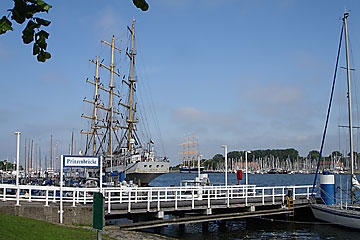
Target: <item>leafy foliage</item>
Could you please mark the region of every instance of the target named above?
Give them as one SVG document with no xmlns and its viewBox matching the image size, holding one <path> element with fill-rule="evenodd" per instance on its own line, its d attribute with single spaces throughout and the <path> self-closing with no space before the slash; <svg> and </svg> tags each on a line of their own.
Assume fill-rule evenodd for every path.
<svg viewBox="0 0 360 240">
<path fill-rule="evenodd" d="M 312 159 L 318 160 L 320 153 L 319 151 L 315 150 L 311 150 L 308 154 L 307 158 Z"/>
<path fill-rule="evenodd" d="M 51 58 L 51 54 L 46 51 L 47 47 L 47 42 L 46 42 L 49 37 L 49 33 L 40 28 L 49 26 L 51 22 L 47 20 L 33 16 L 39 13 L 44 12 L 48 13 L 48 11 L 53 7 L 42 0 L 14 0 L 14 7 L 8 10 L 11 16 L 11 19 L 19 24 L 23 24 L 24 22 L 28 21 L 26 26 L 22 33 L 22 38 L 24 43 L 27 44 L 34 42 L 33 47 L 33 55 L 37 55 L 37 60 L 40 62 L 45 62 L 46 60 Z M 12 22 L 4 15 L 0 20 L 0 35 L 5 33 L 10 30 L 13 31 Z M 145 0 L 133 0 L 133 4 L 138 8 L 139 8 L 143 11 L 148 11 L 149 6 Z"/>
<path fill-rule="evenodd" d="M 48 52 L 46 52 L 47 47 L 47 43 L 46 41 L 50 34 L 40 28 L 49 26 L 51 22 L 47 20 L 33 16 L 42 12 L 47 12 L 53 7 L 42 0 L 14 0 L 14 5 L 13 9 L 9 9 L 11 19 L 19 24 L 22 24 L 27 21 L 27 24 L 25 28 L 22 32 L 22 38 L 24 43 L 27 44 L 34 42 L 33 49 L 33 55 L 37 55 L 37 60 L 40 62 L 45 62 L 46 60 L 51 58 L 51 54 Z M 0 34 L 4 34 L 9 30 L 13 30 L 12 26 L 12 22 L 5 16 L 3 16 L 0 21 Z"/>
<path fill-rule="evenodd" d="M 0 21 L 0 34 L 4 34 L 5 32 L 9 30 L 13 30 L 12 25 L 12 23 L 4 16 L 3 16 Z"/>
<path fill-rule="evenodd" d="M 10 170 L 14 168 L 14 165 L 10 162 L 7 160 L 2 160 L 4 161 L 0 161 L 0 170 L 5 170 L 3 171 L 7 170 L 5 169 Z"/>
<path fill-rule="evenodd" d="M 250 151 L 252 152 L 248 154 L 248 159 L 249 161 L 253 161 L 255 159 L 261 159 L 267 158 L 272 156 L 273 157 L 278 159 L 283 162 L 289 159 L 292 161 L 296 160 L 296 159 L 300 158 L 299 153 L 296 149 L 290 148 L 288 149 L 272 149 L 260 150 L 256 150 Z M 213 168 L 213 166 L 216 166 L 224 162 L 224 156 L 220 154 L 216 154 L 212 159 L 207 159 L 209 160 L 204 161 L 204 164 L 205 168 Z M 244 159 L 245 157 L 245 152 L 243 151 L 232 151 L 232 152 L 227 153 L 228 159 L 240 159 L 240 158 Z"/>
<path fill-rule="evenodd" d="M 146 1 L 144 0 L 133 0 L 134 5 L 138 8 L 139 8 L 143 11 L 147 11 L 149 7 Z"/>
</svg>

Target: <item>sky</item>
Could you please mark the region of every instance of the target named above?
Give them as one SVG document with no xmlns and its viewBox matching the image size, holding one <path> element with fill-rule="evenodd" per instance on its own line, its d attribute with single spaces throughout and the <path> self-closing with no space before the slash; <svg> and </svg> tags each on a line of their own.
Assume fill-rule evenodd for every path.
<svg viewBox="0 0 360 240">
<path fill-rule="evenodd" d="M 135 7 L 131 0 L 113 0 L 61 1 L 47 0 L 53 7 L 48 14 L 39 15 L 51 21 L 51 25 L 46 29 L 50 34 L 47 48 L 53 57 L 45 63 L 39 63 L 32 54 L 32 45 L 22 44 L 21 33 L 24 27 L 15 23 L 13 31 L 0 36 L 0 67 L 1 71 L 0 118 L 0 159 L 14 160 L 16 155 L 16 140 L 15 131 L 21 131 L 20 162 L 24 160 L 25 140 L 33 139 L 43 158 L 50 159 L 50 136 L 53 135 L 53 143 L 59 145 L 59 154 L 68 154 L 72 131 L 75 135 L 77 150 L 84 149 L 86 138 L 79 133 L 82 129 L 87 130 L 88 122 L 81 118 L 81 114 L 89 114 L 90 109 L 82 100 L 86 97 L 90 100 L 94 91 L 84 80 L 94 78 L 95 68 L 89 61 L 97 56 L 108 61 L 110 49 L 99 41 L 110 42 L 113 34 L 118 47 L 124 49 L 127 38 L 126 28 L 135 19 L 137 62 L 136 70 L 139 81 L 139 88 L 145 87 L 143 99 L 149 100 L 144 106 L 154 113 L 149 119 L 158 119 L 149 126 L 154 132 L 152 138 L 155 143 L 157 154 L 169 156 L 172 165 L 180 164 L 183 137 L 196 136 L 200 142 L 200 151 L 204 158 L 210 158 L 224 151 L 220 146 L 226 144 L 229 151 L 246 150 L 296 148 L 302 157 L 312 150 L 319 150 L 330 92 L 344 9 L 350 10 L 349 24 L 352 68 L 359 68 L 356 56 L 360 56 L 360 33 L 357 26 L 360 21 L 360 2 L 356 0 L 269 0 L 250 1 L 240 0 L 148 0 L 149 10 L 144 12 Z M 334 103 L 324 153 L 328 154 L 336 150 L 347 152 L 345 129 L 338 128 L 338 124 L 347 125 L 345 70 L 339 70 Z M 7 15 L 7 9 L 12 8 L 14 2 L 7 0 L 0 3 L 1 15 Z M 357 98 L 354 96 L 354 126 L 358 123 Z M 352 71 L 354 91 L 357 92 L 356 71 Z M 345 59 L 342 53 L 340 66 L 345 66 Z M 355 151 L 359 144 L 355 133 Z M 118 66 L 123 71 L 128 71 Z"/>
</svg>

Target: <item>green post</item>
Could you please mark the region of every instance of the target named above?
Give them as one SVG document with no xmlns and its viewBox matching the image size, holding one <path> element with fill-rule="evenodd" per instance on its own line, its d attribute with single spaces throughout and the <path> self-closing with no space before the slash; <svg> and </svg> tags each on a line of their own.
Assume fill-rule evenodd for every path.
<svg viewBox="0 0 360 240">
<path fill-rule="evenodd" d="M 98 234 L 98 240 L 99 238 L 99 233 L 100 235 L 100 240 L 101 238 L 101 232 L 103 228 L 104 210 L 104 199 L 102 193 L 98 192 L 95 192 L 93 196 L 93 228 L 97 230 Z"/>
</svg>

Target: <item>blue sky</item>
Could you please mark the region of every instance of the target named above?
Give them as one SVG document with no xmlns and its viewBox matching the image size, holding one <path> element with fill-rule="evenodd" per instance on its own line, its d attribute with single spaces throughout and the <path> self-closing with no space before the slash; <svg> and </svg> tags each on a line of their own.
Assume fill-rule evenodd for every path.
<svg viewBox="0 0 360 240">
<path fill-rule="evenodd" d="M 32 138 L 41 149 L 41 154 L 49 158 L 51 133 L 59 144 L 60 153 L 68 153 L 72 130 L 75 132 L 77 149 L 84 149 L 85 137 L 80 135 L 79 130 L 87 128 L 87 122 L 79 116 L 90 110 L 82 101 L 83 97 L 91 98 L 93 90 L 85 82 L 86 78 L 93 79 L 95 66 L 87 61 L 100 54 L 105 59 L 109 54 L 108 48 L 101 44 L 101 39 L 110 42 L 114 33 L 118 47 L 123 48 L 126 41 L 126 28 L 134 17 L 136 21 L 137 71 L 139 79 L 150 92 L 161 133 L 154 131 L 153 136 L 159 155 L 168 155 L 173 165 L 179 163 L 182 142 L 184 137 L 194 135 L 200 138 L 200 150 L 206 159 L 223 151 L 219 146 L 227 143 L 229 151 L 274 148 L 297 148 L 304 157 L 311 150 L 319 148 L 330 90 L 342 18 L 345 8 L 350 9 L 349 26 L 352 41 L 353 67 L 358 69 L 356 58 L 359 54 L 360 33 L 357 26 L 360 21 L 360 2 L 355 0 L 334 1 L 286 0 L 271 1 L 169 0 L 148 0 L 150 7 L 147 12 L 142 12 L 133 5 L 131 0 L 48 1 L 53 7 L 49 13 L 41 15 L 53 22 L 47 29 L 50 34 L 47 46 L 53 57 L 45 63 L 39 63 L 32 55 L 32 45 L 23 45 L 21 37 L 22 26 L 14 25 L 14 31 L 0 36 L 1 95 L 0 116 L 0 159 L 13 159 L 16 155 L 16 138 L 13 131 L 21 131 L 21 160 L 24 156 L 24 138 Z M 335 98 L 337 105 L 333 113 L 325 153 L 329 154 L 332 150 L 347 149 L 346 145 L 339 144 L 339 140 L 347 141 L 336 125 L 346 123 L 346 103 L 345 94 L 339 92 Z M 7 0 L 0 3 L 1 15 L 14 4 Z M 340 70 L 339 75 L 343 82 L 336 88 L 345 91 L 344 72 Z"/>
</svg>

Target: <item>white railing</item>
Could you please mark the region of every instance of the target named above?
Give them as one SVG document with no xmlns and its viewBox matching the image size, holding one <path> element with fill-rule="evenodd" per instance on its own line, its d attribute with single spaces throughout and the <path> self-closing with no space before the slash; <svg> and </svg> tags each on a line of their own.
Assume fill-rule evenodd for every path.
<svg viewBox="0 0 360 240">
<path fill-rule="evenodd" d="M 254 185 L 230 185 L 228 186 L 202 186 L 158 187 L 135 187 L 103 188 L 101 189 L 105 199 L 105 205 L 107 213 L 111 213 L 112 205 L 117 204 L 127 204 L 127 212 L 131 212 L 134 204 L 141 203 L 146 203 L 147 212 L 156 205 L 157 210 L 160 211 L 162 202 L 173 202 L 173 205 L 177 211 L 179 201 L 187 201 L 191 203 L 191 208 L 194 209 L 196 202 L 201 201 L 209 208 L 218 200 L 223 200 L 229 208 L 231 199 L 243 199 L 246 207 L 250 201 L 254 201 L 254 199 L 263 204 L 273 204 L 280 199 L 284 201 L 290 190 L 294 200 L 300 196 L 310 197 L 312 185 L 296 186 L 257 187 Z M 40 202 L 47 206 L 52 203 L 60 203 L 60 187 L 52 186 L 19 185 L 19 194 L 17 194 L 17 186 L 10 184 L 0 184 L 0 201 L 33 202 Z M 81 204 L 91 204 L 93 199 L 93 193 L 101 191 L 99 188 L 84 188 L 62 187 L 63 195 L 62 199 L 63 203 L 74 206 Z"/>
</svg>

